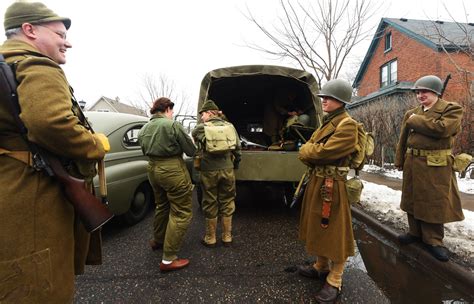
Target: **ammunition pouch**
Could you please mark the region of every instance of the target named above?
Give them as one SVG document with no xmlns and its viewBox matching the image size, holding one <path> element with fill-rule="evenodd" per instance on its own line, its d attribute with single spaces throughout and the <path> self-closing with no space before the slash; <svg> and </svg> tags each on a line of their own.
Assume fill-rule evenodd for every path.
<svg viewBox="0 0 474 304">
<path fill-rule="evenodd" d="M 408 148 L 406 153 L 417 157 L 426 157 L 427 162 L 427 166 L 437 167 L 441 167 L 449 165 L 448 164 L 447 157 L 451 155 L 452 155 L 451 149 L 431 150 L 427 150 Z"/>
<path fill-rule="evenodd" d="M 324 178 L 329 177 L 333 178 L 336 180 L 346 180 L 347 175 L 349 172 L 350 168 L 348 167 L 340 167 L 329 165 L 325 165 L 327 166 L 315 166 L 313 172 L 316 176 Z"/>
</svg>

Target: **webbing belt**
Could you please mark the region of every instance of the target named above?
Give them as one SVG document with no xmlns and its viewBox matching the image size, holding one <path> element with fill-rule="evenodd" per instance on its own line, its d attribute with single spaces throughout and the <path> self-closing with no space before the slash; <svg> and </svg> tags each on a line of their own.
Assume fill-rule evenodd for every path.
<svg viewBox="0 0 474 304">
<path fill-rule="evenodd" d="M 409 154 L 416 156 L 442 156 L 451 155 L 452 153 L 451 149 L 431 150 L 415 149 L 411 148 L 407 148 L 407 149 L 406 153 Z"/>
<path fill-rule="evenodd" d="M 33 166 L 33 160 L 31 152 L 27 151 L 13 151 L 7 150 L 3 148 L 0 148 L 0 155 L 5 155 L 12 158 L 16 159 L 26 164 L 26 165 Z"/>
</svg>

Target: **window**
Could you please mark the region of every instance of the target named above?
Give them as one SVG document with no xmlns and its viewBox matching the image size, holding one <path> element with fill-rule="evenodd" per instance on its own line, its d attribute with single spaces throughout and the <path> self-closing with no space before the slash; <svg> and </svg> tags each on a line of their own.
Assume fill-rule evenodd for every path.
<svg viewBox="0 0 474 304">
<path fill-rule="evenodd" d="M 142 126 L 143 125 L 138 125 L 129 129 L 124 135 L 123 140 L 123 144 L 127 147 L 135 147 L 139 146 L 138 139 L 138 134 Z"/>
<path fill-rule="evenodd" d="M 386 52 L 391 50 L 392 48 L 392 36 L 391 32 L 387 32 L 389 33 L 386 33 L 385 38 L 385 46 L 384 51 Z"/>
<path fill-rule="evenodd" d="M 393 60 L 385 64 L 381 67 L 381 78 L 380 87 L 382 88 L 386 86 L 395 84 L 397 81 L 397 60 Z"/>
</svg>

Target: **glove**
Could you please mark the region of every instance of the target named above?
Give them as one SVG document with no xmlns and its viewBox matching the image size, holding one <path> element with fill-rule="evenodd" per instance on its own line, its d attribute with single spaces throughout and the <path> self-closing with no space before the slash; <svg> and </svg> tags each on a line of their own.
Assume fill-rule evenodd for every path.
<svg viewBox="0 0 474 304">
<path fill-rule="evenodd" d="M 104 135 L 106 134 L 100 133 L 94 133 L 96 140 L 98 140 L 102 145 L 106 153 L 110 151 L 110 145 L 107 136 Z"/>
<path fill-rule="evenodd" d="M 239 167 L 240 162 L 234 162 L 233 167 L 233 169 L 238 169 Z"/>
</svg>

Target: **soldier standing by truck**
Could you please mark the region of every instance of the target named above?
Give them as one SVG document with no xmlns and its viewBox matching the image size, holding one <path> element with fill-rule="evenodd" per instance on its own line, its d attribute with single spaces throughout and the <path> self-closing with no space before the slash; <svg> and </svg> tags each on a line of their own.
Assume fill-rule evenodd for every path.
<svg viewBox="0 0 474 304">
<path fill-rule="evenodd" d="M 160 264 L 160 271 L 169 271 L 181 269 L 189 264 L 189 259 L 180 259 L 176 256 L 181 247 L 184 237 L 192 218 L 192 195 L 193 185 L 182 156 L 183 152 L 192 158 L 196 150 L 191 138 L 187 135 L 182 125 L 172 119 L 174 103 L 166 97 L 161 97 L 154 102 L 149 112 L 153 115 L 147 124 L 143 126 L 138 135 L 138 140 L 144 154 L 149 157 L 148 176 L 151 185 L 154 191 L 156 207 L 153 228 L 154 228 L 153 239 L 149 242 L 153 251 L 163 248 L 162 262 Z"/>
<path fill-rule="evenodd" d="M 355 151 L 357 140 L 357 125 L 345 110 L 345 104 L 351 103 L 352 88 L 350 84 L 343 80 L 335 79 L 325 84 L 318 95 L 322 98 L 322 110 L 327 113 L 323 118 L 323 123 L 313 134 L 309 141 L 301 146 L 299 153 L 300 160 L 313 169 L 304 194 L 301 212 L 299 238 L 305 242 L 307 252 L 317 258 L 314 265 L 300 266 L 298 272 L 304 276 L 325 281 L 323 288 L 316 295 L 316 301 L 326 303 L 334 303 L 339 295 L 341 289 L 344 266 L 348 257 L 354 255 L 354 239 L 351 218 L 351 213 L 345 186 L 346 177 L 349 170 L 349 155 Z"/>
<path fill-rule="evenodd" d="M 69 18 L 61 17 L 40 2 L 15 2 L 6 9 L 4 24 L 7 39 L 0 48 L 0 52 L 8 64 L 12 64 L 16 73 L 18 104 L 21 109 L 20 119 L 27 129 L 27 133 L 22 132 L 6 100 L 10 97 L 3 96 L 0 105 L 0 165 L 2 172 L 0 176 L 0 255 L 0 303 L 72 303 L 74 294 L 74 274 L 82 273 L 88 250 L 95 249 L 96 259 L 88 262 L 100 263 L 100 236 L 100 232 L 95 232 L 96 242 L 91 246 L 90 235 L 84 229 L 62 189 L 60 182 L 36 166 L 30 147 L 34 145 L 59 156 L 69 174 L 90 182 L 96 173 L 96 162 L 104 157 L 108 144 L 107 138 L 102 134 L 92 134 L 86 127 L 86 122 L 80 119 L 77 102 L 73 102 L 72 90 L 60 65 L 66 63 L 66 50 L 72 47 L 65 36 L 72 22 Z"/>
<path fill-rule="evenodd" d="M 409 229 L 408 233 L 399 236 L 399 242 L 404 245 L 419 241 L 423 242 L 427 250 L 439 261 L 449 261 L 447 249 L 443 247 L 444 223 L 463 220 L 464 218 L 453 165 L 452 148 L 456 134 L 460 132 L 463 110 L 459 104 L 445 101 L 441 99 L 443 84 L 437 76 L 430 75 L 422 77 L 416 81 L 412 89 L 415 93 L 420 105 L 405 114 L 397 147 L 395 164 L 398 169 L 403 171 L 403 179 L 401 205 L 401 209 L 407 213 Z"/>
<path fill-rule="evenodd" d="M 241 156 L 241 147 L 238 135 L 233 125 L 221 118 L 221 112 L 215 103 L 211 100 L 206 100 L 199 111 L 201 115 L 202 122 L 196 126 L 192 133 L 194 139 L 198 146 L 199 152 L 197 162 L 199 162 L 200 180 L 203 191 L 202 208 L 204 212 L 205 218 L 206 233 L 201 243 L 207 247 L 214 247 L 216 244 L 216 233 L 218 217 L 221 218 L 223 230 L 222 235 L 222 241 L 225 246 L 229 246 L 232 242 L 232 216 L 235 210 L 235 202 L 236 190 L 234 169 L 238 168 Z"/>
</svg>

